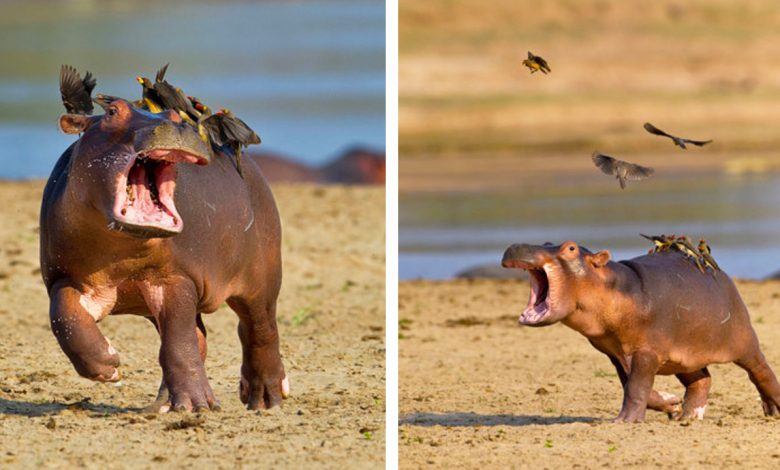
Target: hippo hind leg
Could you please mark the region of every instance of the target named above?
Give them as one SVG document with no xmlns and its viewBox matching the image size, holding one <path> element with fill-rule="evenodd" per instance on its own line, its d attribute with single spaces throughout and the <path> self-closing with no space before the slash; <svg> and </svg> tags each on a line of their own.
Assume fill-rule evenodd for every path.
<svg viewBox="0 0 780 470">
<path fill-rule="evenodd" d="M 780 416 L 780 385 L 776 377 L 756 344 L 753 349 L 755 352 L 734 362 L 747 371 L 750 379 L 758 390 L 761 397 L 764 414 L 768 416 Z"/>
<path fill-rule="evenodd" d="M 682 420 L 703 419 L 711 383 L 711 377 L 709 372 L 706 367 L 702 369 L 691 373 L 684 373 L 675 375 L 686 388 L 681 414 L 670 416 L 670 418 Z"/>
<path fill-rule="evenodd" d="M 158 391 L 157 397 L 152 404 L 144 408 L 145 412 L 163 413 L 169 411 L 171 407 L 169 389 L 162 378 Z M 206 338 L 207 332 L 204 324 L 202 320 L 202 315 L 198 314 L 196 318 L 196 333 L 198 340 L 198 346 L 201 362 L 205 363 L 207 352 L 207 345 Z M 159 325 L 154 317 L 145 317 L 152 322 L 159 333 Z M 212 410 L 217 411 L 222 409 L 217 401 L 212 407 Z"/>
<path fill-rule="evenodd" d="M 280 404 L 289 393 L 289 383 L 283 366 L 279 349 L 279 340 L 276 319 L 276 294 L 271 299 L 263 298 L 246 299 L 239 297 L 232 297 L 227 300 L 228 305 L 236 312 L 239 318 L 238 333 L 242 346 L 243 355 L 240 384 L 240 399 L 250 410 L 261 409 L 269 409 Z"/>
<path fill-rule="evenodd" d="M 104 382 L 116 382 L 121 378 L 117 368 L 120 363 L 118 355 L 108 340 L 99 330 L 95 320 L 81 303 L 82 293 L 73 287 L 64 282 L 58 282 L 51 288 L 50 315 L 51 328 L 61 347 L 71 361 L 77 371 L 81 376 L 94 380 Z"/>
</svg>

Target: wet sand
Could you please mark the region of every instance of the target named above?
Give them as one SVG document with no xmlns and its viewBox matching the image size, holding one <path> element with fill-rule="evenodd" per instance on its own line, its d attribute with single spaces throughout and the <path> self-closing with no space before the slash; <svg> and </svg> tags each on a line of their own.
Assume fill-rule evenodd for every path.
<svg viewBox="0 0 780 470">
<path fill-rule="evenodd" d="M 399 287 L 399 416 L 400 468 L 417 468 L 430 465 L 440 468 L 709 468 L 777 468 L 780 463 L 780 420 L 763 417 L 758 394 L 743 370 L 732 364 L 710 366 L 713 381 L 705 420 L 691 423 L 670 422 L 665 414 L 648 411 L 646 424 L 616 425 L 609 422 L 619 412 L 623 392 L 609 359 L 594 349 L 583 336 L 561 325 L 539 328 L 517 327 L 516 319 L 528 300 L 529 285 L 521 281 L 463 281 L 436 282 L 426 281 L 402 282 Z M 780 281 L 738 282 L 738 288 L 748 307 L 764 353 L 776 372 L 780 372 Z M 656 377 L 656 389 L 680 395 L 684 389 L 674 377 Z"/>
<path fill-rule="evenodd" d="M 241 348 L 236 333 L 237 317 L 226 307 L 204 317 L 210 341 L 206 368 L 212 387 L 224 410 L 218 413 L 157 415 L 139 412 L 139 408 L 153 402 L 161 374 L 157 359 L 159 339 L 150 322 L 135 316 L 108 317 L 100 325 L 121 356 L 123 379 L 120 386 L 92 382 L 78 377 L 48 327 L 48 300 L 38 269 L 38 214 L 43 182 L 0 182 L 0 218 L 0 364 L 0 468 L 152 468 L 164 467 L 241 468 L 272 467 L 385 468 L 385 294 L 384 189 L 279 185 L 274 190 L 283 220 L 284 280 L 278 308 L 282 352 L 293 392 L 280 410 L 250 412 L 244 409 L 237 395 Z"/>
</svg>

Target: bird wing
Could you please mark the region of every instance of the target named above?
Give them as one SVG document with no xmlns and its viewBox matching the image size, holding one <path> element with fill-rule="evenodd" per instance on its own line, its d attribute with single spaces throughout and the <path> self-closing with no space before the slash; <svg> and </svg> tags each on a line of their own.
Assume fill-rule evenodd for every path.
<svg viewBox="0 0 780 470">
<path fill-rule="evenodd" d="M 164 77 L 168 68 L 169 64 L 167 64 L 164 66 L 157 72 L 155 82 L 160 83 L 164 81 Z"/>
<path fill-rule="evenodd" d="M 686 143 L 689 143 L 698 146 L 703 146 L 712 142 L 712 140 L 701 141 L 686 139 L 680 139 Z"/>
<path fill-rule="evenodd" d="M 528 60 L 534 60 L 535 56 L 529 51 L 528 52 Z"/>
<path fill-rule="evenodd" d="M 604 155 L 597 152 L 594 152 L 592 156 L 592 160 L 597 167 L 604 173 L 612 176 L 615 172 L 617 161 L 615 158 Z"/>
<path fill-rule="evenodd" d="M 244 145 L 256 144 L 260 144 L 260 138 L 248 125 L 237 117 L 233 116 L 234 117 L 227 117 L 223 119 L 225 134 L 228 139 L 239 142 Z"/>
<path fill-rule="evenodd" d="M 625 177 L 627 180 L 636 181 L 644 179 L 649 177 L 653 175 L 655 171 L 652 167 L 645 167 L 640 165 L 627 162 L 623 162 L 626 166 L 626 170 Z"/>
<path fill-rule="evenodd" d="M 162 82 L 158 82 L 154 84 L 154 89 L 158 94 L 162 101 L 165 108 L 172 109 L 179 111 L 187 111 L 191 106 L 191 105 L 181 92 L 180 92 L 173 86 L 166 81 Z"/>
<path fill-rule="evenodd" d="M 655 135 L 663 136 L 671 138 L 675 137 L 661 130 L 650 123 L 646 122 L 643 127 L 647 131 Z"/>
<path fill-rule="evenodd" d="M 84 89 L 89 96 L 90 96 L 96 85 L 96 80 L 91 73 L 92 72 L 87 71 L 82 82 Z"/>
<path fill-rule="evenodd" d="M 538 56 L 536 56 L 536 60 L 542 69 L 542 71 L 545 71 L 550 72 L 551 70 L 546 60 Z"/>
<path fill-rule="evenodd" d="M 60 88 L 62 101 L 68 113 L 88 115 L 92 113 L 93 109 L 92 100 L 90 94 L 85 87 L 85 81 L 89 79 L 88 84 L 92 87 L 94 87 L 95 80 L 88 71 L 83 81 L 74 67 L 62 64 L 60 78 Z"/>
<path fill-rule="evenodd" d="M 223 117 L 217 114 L 213 114 L 202 121 L 202 123 L 207 132 L 212 143 L 220 146 L 225 144 L 228 141 L 223 130 Z"/>
</svg>

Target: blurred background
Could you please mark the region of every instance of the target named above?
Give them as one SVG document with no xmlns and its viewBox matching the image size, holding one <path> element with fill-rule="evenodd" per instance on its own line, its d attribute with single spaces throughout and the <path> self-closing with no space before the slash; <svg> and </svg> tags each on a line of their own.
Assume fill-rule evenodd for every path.
<svg viewBox="0 0 780 470">
<path fill-rule="evenodd" d="M 257 131 L 264 143 L 249 150 L 268 153 L 318 168 L 356 147 L 380 156 L 384 168 L 385 128 L 385 4 L 374 0 L 274 1 L 241 2 L 235 1 L 113 1 L 79 0 L 73 1 L 3 1 L 0 10 L 0 179 L 46 178 L 57 158 L 74 139 L 57 131 L 56 120 L 63 111 L 58 88 L 60 64 L 74 65 L 82 75 L 89 70 L 97 79 L 96 92 L 132 99 L 140 98 L 141 88 L 134 78 L 139 74 L 153 79 L 158 68 L 171 62 L 165 79 L 214 108 L 228 107 Z"/>
<path fill-rule="evenodd" d="M 639 234 L 677 233 L 708 240 L 721 267 L 730 274 L 746 278 L 764 278 L 780 270 L 780 3 L 768 0 L 621 1 L 589 0 L 532 1 L 528 0 L 428 0 L 424 2 L 400 1 L 399 32 L 399 100 L 400 278 L 446 278 L 477 264 L 497 268 L 508 244 L 576 241 L 593 250 L 610 249 L 616 259 L 640 256 L 651 247 Z M 614 178 L 603 174 L 590 162 L 593 150 L 657 169 L 653 179 L 632 183 L 622 192 Z M 653 136 L 641 127 L 646 120 L 675 135 L 715 142 L 703 148 L 678 149 L 669 139 Z M 548 75 L 532 74 L 520 64 L 529 50 L 545 58 L 553 71 Z"/>
</svg>

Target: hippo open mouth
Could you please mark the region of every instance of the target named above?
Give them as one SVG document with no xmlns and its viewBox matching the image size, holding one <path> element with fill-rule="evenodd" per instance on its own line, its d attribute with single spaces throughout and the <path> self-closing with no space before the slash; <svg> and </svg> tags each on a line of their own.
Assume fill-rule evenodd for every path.
<svg viewBox="0 0 780 470">
<path fill-rule="evenodd" d="M 145 236 L 168 236 L 180 233 L 183 228 L 183 223 L 174 203 L 174 194 L 176 185 L 177 163 L 206 164 L 205 158 L 179 149 L 155 149 L 140 152 L 130 158 L 124 171 L 118 176 L 113 212 L 113 216 L 116 228 Z"/>
<path fill-rule="evenodd" d="M 545 319 L 551 311 L 551 304 L 550 285 L 547 273 L 544 268 L 528 268 L 530 285 L 531 289 L 528 304 L 519 319 L 519 322 L 526 325 L 530 325 L 538 323 Z"/>
</svg>

